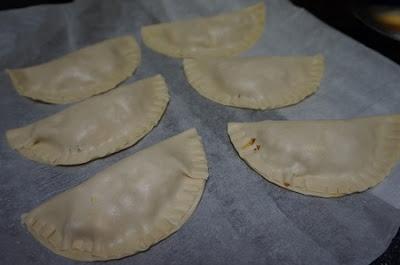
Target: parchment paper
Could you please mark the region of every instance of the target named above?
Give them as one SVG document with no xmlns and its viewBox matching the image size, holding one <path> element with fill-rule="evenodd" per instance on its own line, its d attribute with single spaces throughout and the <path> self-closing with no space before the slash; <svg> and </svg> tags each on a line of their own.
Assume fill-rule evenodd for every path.
<svg viewBox="0 0 400 265">
<path fill-rule="evenodd" d="M 33 239 L 20 223 L 20 215 L 60 192 L 72 187 L 119 160 L 188 128 L 196 127 L 203 138 L 208 159 L 210 176 L 200 205 L 186 224 L 175 234 L 143 253 L 106 264 L 253 264 L 368 264 L 386 249 L 400 224 L 400 169 L 399 165 L 383 183 L 369 191 L 337 199 L 314 198 L 287 191 L 268 182 L 252 170 L 238 157 L 228 139 L 225 125 L 230 121 L 256 121 L 268 119 L 350 118 L 366 115 L 400 113 L 399 66 L 325 25 L 305 11 L 294 6 L 287 0 L 266 0 L 267 10 L 266 28 L 262 39 L 244 55 L 290 55 L 323 53 L 326 57 L 326 74 L 318 92 L 298 105 L 273 111 L 252 111 L 222 106 L 203 97 L 190 87 L 183 74 L 181 61 L 153 52 L 142 44 L 139 32 L 141 26 L 170 20 L 210 15 L 250 5 L 256 1 L 178 0 L 129 1 L 81 0 L 70 4 L 41 6 L 0 12 L 0 239 L 0 264 L 74 264 L 75 262 L 53 254 Z M 34 102 L 17 94 L 3 69 L 27 66 L 42 63 L 71 51 L 107 38 L 124 34 L 134 34 L 142 47 L 142 63 L 128 83 L 159 73 L 163 74 L 169 86 L 171 101 L 165 115 L 156 128 L 135 146 L 111 156 L 80 166 L 54 167 L 27 160 L 8 147 L 3 133 L 8 129 L 22 126 L 56 112 L 67 106 L 51 105 Z"/>
</svg>

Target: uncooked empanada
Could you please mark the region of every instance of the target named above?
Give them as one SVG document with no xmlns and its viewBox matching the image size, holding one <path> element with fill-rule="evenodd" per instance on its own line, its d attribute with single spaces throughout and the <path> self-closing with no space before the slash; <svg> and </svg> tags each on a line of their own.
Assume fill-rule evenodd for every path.
<svg viewBox="0 0 400 265">
<path fill-rule="evenodd" d="M 158 75 L 151 78 L 141 80 L 132 84 L 119 87 L 105 94 L 90 98 L 74 105 L 58 113 L 24 127 L 7 131 L 6 135 L 9 143 L 12 147 L 28 158 L 42 163 L 70 165 L 83 163 L 115 152 L 133 145 L 153 128 L 157 124 L 163 113 L 169 100 L 168 89 L 162 76 Z"/>
<path fill-rule="evenodd" d="M 321 55 L 315 56 L 289 57 L 258 57 L 236 58 L 207 58 L 185 59 L 183 64 L 186 76 L 189 82 L 201 95 L 221 104 L 238 107 L 257 109 L 270 109 L 295 104 L 316 91 L 319 85 L 323 74 L 324 66 L 324 61 Z"/>
<path fill-rule="evenodd" d="M 144 43 L 149 47 L 156 51 L 169 56 L 176 57 L 218 56 L 228 56 L 237 54 L 251 47 L 259 38 L 262 34 L 265 22 L 265 7 L 264 3 L 261 3 L 236 11 L 229 13 L 224 13 L 216 16 L 199 18 L 188 20 L 147 26 L 142 28 L 141 32 Z"/>
<path fill-rule="evenodd" d="M 378 184 L 387 176 L 400 157 L 400 115 L 388 115 L 346 120 L 287 121 L 268 121 L 249 123 L 228 123 L 228 130 L 232 143 L 239 154 L 252 168 L 268 180 L 282 187 L 304 194 L 325 197 L 333 197 L 363 191 Z"/>
<path fill-rule="evenodd" d="M 54 197 L 28 213 L 22 216 L 22 220 L 35 238 L 48 248 L 58 254 L 72 259 L 84 261 L 117 259 L 143 251 L 178 230 L 190 217 L 200 200 L 208 174 L 207 162 L 200 138 L 195 129 L 190 129 L 151 147 L 141 151 L 115 164 L 79 185 Z"/>
<path fill-rule="evenodd" d="M 113 88 L 132 74 L 140 62 L 140 50 L 133 36 L 124 36 L 103 41 L 68 54 L 62 57 L 43 64 L 26 68 L 7 70 L 15 88 L 21 95 L 45 102 L 60 104 L 75 102 L 106 91 Z"/>
</svg>

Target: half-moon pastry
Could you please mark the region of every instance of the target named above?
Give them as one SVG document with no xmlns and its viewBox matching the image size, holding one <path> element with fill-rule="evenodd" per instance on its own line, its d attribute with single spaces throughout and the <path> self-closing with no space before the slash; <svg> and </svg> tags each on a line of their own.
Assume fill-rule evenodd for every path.
<svg viewBox="0 0 400 265">
<path fill-rule="evenodd" d="M 239 154 L 248 164 L 252 168 L 269 181 L 290 190 L 309 195 L 325 197 L 334 197 L 363 191 L 380 183 L 389 173 L 400 158 L 400 115 L 387 115 L 345 120 L 288 121 L 268 121 L 249 123 L 228 123 L 228 133 L 235 148 Z"/>
<path fill-rule="evenodd" d="M 70 53 L 64 56 L 42 64 L 25 68 L 13 69 L 7 70 L 14 86 L 19 94 L 37 100 L 50 103 L 61 104 L 75 102 L 112 89 L 132 74 L 140 63 L 140 50 L 133 36 L 125 36 L 106 40 Z"/>
<path fill-rule="evenodd" d="M 243 9 L 228 13 L 224 13 L 210 17 L 204 17 L 188 20 L 178 21 L 147 26 L 143 27 L 141 31 L 142 38 L 145 44 L 152 49 L 158 52 L 169 56 L 178 58 L 187 57 L 212 56 L 230 56 L 238 54 L 248 49 L 255 44 L 262 34 L 265 22 L 265 7 L 264 3 L 259 3 Z"/>
<path fill-rule="evenodd" d="M 76 260 L 85 261 L 118 259 L 145 250 L 178 230 L 191 216 L 200 200 L 208 174 L 207 161 L 200 138 L 195 129 L 191 129 L 141 151 L 115 164 L 94 176 L 81 184 L 50 199 L 28 213 L 22 216 L 22 221 L 34 237 L 45 246 L 57 254 Z"/>
<path fill-rule="evenodd" d="M 156 125 L 163 114 L 169 100 L 168 90 L 164 78 L 160 75 L 141 80 L 129 85 L 121 86 L 105 94 L 99 95 L 78 103 L 58 113 L 33 123 L 25 127 L 10 130 L 5 133 L 10 146 L 29 159 L 44 163 L 55 165 L 67 165 L 80 164 L 118 151 L 134 144 L 143 137 Z"/>
<path fill-rule="evenodd" d="M 318 88 L 324 72 L 324 58 L 320 55 L 315 56 L 279 57 L 269 57 L 265 56 L 238 58 L 198 58 L 184 59 L 184 70 L 189 82 L 200 94 L 209 99 L 224 105 L 253 109 L 271 109 L 295 104 L 299 102 L 316 91 Z"/>
</svg>

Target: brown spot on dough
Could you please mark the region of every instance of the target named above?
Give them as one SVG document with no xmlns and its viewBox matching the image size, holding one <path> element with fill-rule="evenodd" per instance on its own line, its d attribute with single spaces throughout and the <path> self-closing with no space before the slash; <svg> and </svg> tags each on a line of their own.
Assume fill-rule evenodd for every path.
<svg viewBox="0 0 400 265">
<path fill-rule="evenodd" d="M 252 138 L 241 148 L 244 149 L 251 146 L 255 143 L 256 139 L 254 138 Z"/>
<path fill-rule="evenodd" d="M 289 187 L 290 185 L 290 183 L 286 182 L 283 183 L 285 187 Z"/>
</svg>

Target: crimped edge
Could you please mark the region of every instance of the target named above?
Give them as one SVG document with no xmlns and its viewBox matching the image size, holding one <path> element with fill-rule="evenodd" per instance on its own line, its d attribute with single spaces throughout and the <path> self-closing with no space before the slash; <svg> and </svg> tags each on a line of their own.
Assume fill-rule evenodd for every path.
<svg viewBox="0 0 400 265">
<path fill-rule="evenodd" d="M 184 71 L 190 85 L 201 95 L 215 102 L 228 106 L 238 107 L 242 108 L 263 110 L 283 107 L 292 105 L 298 103 L 317 91 L 323 77 L 324 69 L 324 57 L 320 54 L 313 56 L 311 61 L 312 69 L 310 73 L 311 78 L 307 82 L 298 84 L 292 95 L 288 95 L 282 102 L 272 102 L 268 99 L 260 100 L 260 99 L 243 96 L 239 98 L 235 95 L 231 95 L 221 92 L 215 84 L 206 76 L 202 76 L 197 66 L 197 60 L 193 58 L 184 59 L 183 61 Z"/>
<path fill-rule="evenodd" d="M 27 158 L 35 161 L 52 165 L 71 165 L 82 164 L 108 155 L 132 146 L 147 134 L 160 120 L 167 106 L 169 99 L 168 89 L 164 79 L 161 75 L 156 75 L 156 76 L 140 80 L 137 82 L 152 82 L 151 88 L 156 89 L 155 97 L 148 109 L 146 123 L 141 126 L 137 126 L 137 131 L 131 134 L 127 140 L 125 136 L 111 142 L 106 141 L 99 145 L 95 148 L 90 150 L 82 150 L 78 151 L 72 148 L 69 148 L 69 152 L 63 154 L 42 152 L 46 154 L 41 156 L 40 151 L 30 149 L 31 144 L 29 141 L 23 144 L 15 143 L 11 135 L 12 131 L 22 129 L 22 131 L 25 127 L 10 130 L 6 132 L 6 137 L 10 146 Z"/>
<path fill-rule="evenodd" d="M 374 186 L 383 181 L 385 177 L 389 175 L 392 169 L 400 159 L 400 115 L 388 115 L 384 116 L 375 116 L 374 119 L 383 119 L 379 122 L 383 123 L 381 126 L 382 134 L 378 141 L 375 151 L 375 158 L 368 162 L 369 167 L 363 168 L 359 175 L 352 178 L 353 183 L 361 181 L 363 185 L 357 187 L 357 192 L 360 192 Z M 347 191 L 348 194 L 353 191 Z M 367 117 L 362 119 L 368 119 Z"/>
<path fill-rule="evenodd" d="M 158 220 L 154 227 L 153 233 L 148 233 L 145 237 L 138 241 L 143 243 L 134 246 L 119 253 L 110 254 L 106 256 L 93 255 L 93 251 L 89 251 L 82 249 L 76 249 L 62 250 L 54 246 L 48 239 L 56 230 L 54 228 L 50 234 L 43 235 L 44 228 L 37 231 L 33 229 L 33 225 L 40 220 L 32 216 L 28 213 L 21 216 L 22 224 L 25 224 L 28 230 L 37 241 L 52 251 L 57 254 L 74 260 L 85 261 L 96 261 L 117 259 L 133 255 L 146 250 L 152 246 L 165 239 L 174 233 L 182 227 L 192 215 L 200 201 L 203 193 L 206 181 L 208 177 L 208 171 L 207 160 L 201 140 L 201 138 L 198 134 L 196 129 L 192 128 L 171 138 L 164 140 L 167 141 L 172 138 L 178 137 L 187 138 L 189 142 L 187 148 L 192 159 L 192 163 L 191 174 L 182 176 L 188 178 L 186 181 L 192 182 L 186 184 L 178 198 L 170 205 L 175 205 L 175 207 L 170 207 L 164 210 L 164 212 L 173 214 L 169 216 L 164 216 Z M 187 196 L 192 198 L 186 209 L 178 209 L 177 205 L 181 205 L 181 202 L 186 202 Z M 199 175 L 198 171 L 199 167 L 203 169 Z M 164 228 L 167 223 L 168 228 L 166 231 Z M 158 232 L 165 230 L 163 233 Z"/>
<path fill-rule="evenodd" d="M 305 195 L 330 198 L 331 197 L 339 197 L 358 192 L 362 192 L 371 188 L 382 182 L 387 175 L 389 175 L 392 169 L 400 159 L 400 115 L 387 115 L 383 116 L 377 116 L 353 119 L 351 120 L 357 120 L 374 118 L 383 119 L 381 123 L 388 123 L 382 125 L 385 133 L 381 140 L 377 138 L 377 146 L 373 161 L 368 161 L 369 167 L 365 168 L 358 174 L 349 179 L 347 184 L 337 188 L 334 193 L 326 186 L 326 192 L 321 192 L 307 188 L 307 180 L 303 178 L 304 185 L 293 185 L 287 186 L 282 182 L 280 177 L 274 178 L 273 170 L 266 168 L 266 172 L 262 172 L 254 166 L 259 158 L 256 150 L 251 149 L 242 150 L 241 143 L 247 142 L 250 137 L 242 127 L 247 123 L 232 122 L 228 123 L 228 132 L 231 142 L 239 156 L 245 161 L 247 165 L 268 181 L 285 189 L 290 190 Z M 353 187 L 348 187 L 350 182 Z"/>
<path fill-rule="evenodd" d="M 141 54 L 140 49 L 134 37 L 132 36 L 124 36 L 106 40 L 99 43 L 87 46 L 79 50 L 70 53 L 74 53 L 84 49 L 90 49 L 91 46 L 101 44 L 101 43 L 114 41 L 115 42 L 127 39 L 131 41 L 126 43 L 126 47 L 122 50 L 125 56 L 125 62 L 124 67 L 113 74 L 108 80 L 101 83 L 101 86 L 97 85 L 88 87 L 82 92 L 78 93 L 71 91 L 65 91 L 68 93 L 62 93 L 58 92 L 54 94 L 48 94 L 41 91 L 31 92 L 20 81 L 19 72 L 24 70 L 26 68 L 14 69 L 5 69 L 10 78 L 14 87 L 20 95 L 44 102 L 55 104 L 64 104 L 76 102 L 107 91 L 112 89 L 132 75 L 141 62 Z M 40 65 L 36 66 L 40 68 Z M 67 54 L 63 56 L 69 55 Z"/>
<path fill-rule="evenodd" d="M 254 26 L 241 41 L 231 48 L 227 48 L 211 50 L 198 54 L 190 52 L 186 52 L 170 44 L 161 42 L 153 37 L 153 30 L 161 27 L 172 26 L 175 22 L 165 23 L 153 25 L 145 26 L 141 28 L 141 34 L 143 42 L 151 49 L 167 56 L 178 58 L 184 58 L 200 56 L 234 56 L 252 47 L 263 34 L 265 22 L 265 4 L 263 2 L 235 11 L 224 13 L 215 16 L 205 17 L 196 19 L 209 19 L 217 16 L 221 16 L 233 14 L 240 12 L 254 14 L 256 15 L 256 22 Z M 177 21 L 181 23 L 185 21 Z"/>
</svg>

